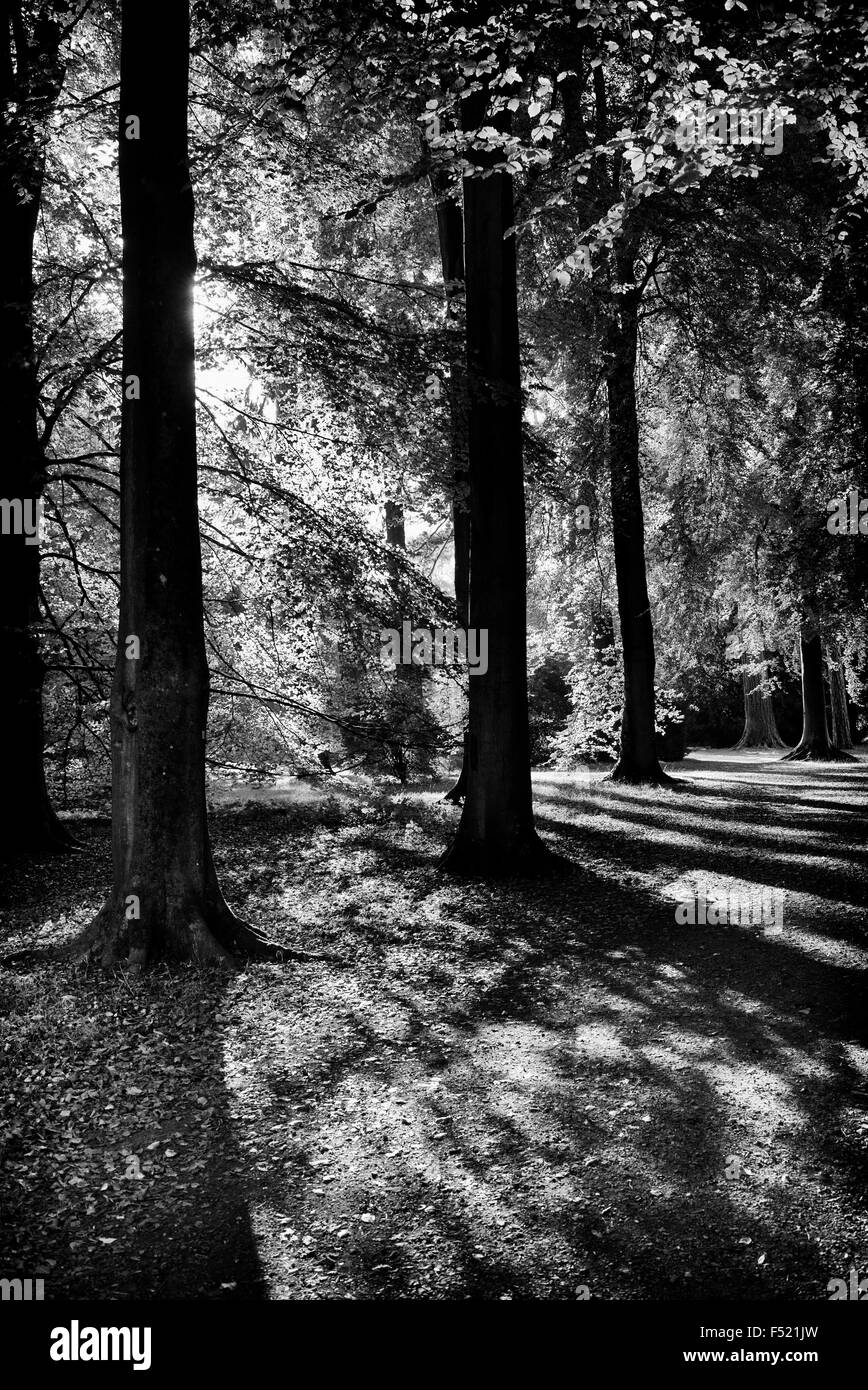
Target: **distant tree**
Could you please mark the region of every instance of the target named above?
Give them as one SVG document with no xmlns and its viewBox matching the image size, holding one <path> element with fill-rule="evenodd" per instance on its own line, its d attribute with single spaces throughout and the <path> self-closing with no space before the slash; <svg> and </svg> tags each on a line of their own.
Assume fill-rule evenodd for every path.
<svg viewBox="0 0 868 1390">
<path fill-rule="evenodd" d="M 764 664 L 758 672 L 745 668 L 742 672 L 745 718 L 744 729 L 735 749 L 754 748 L 780 748 L 785 746 L 777 728 L 772 695 L 767 682 L 767 669 Z"/>
<path fill-rule="evenodd" d="M 831 742 L 835 747 L 845 750 L 853 747 L 853 741 L 849 709 L 845 660 L 835 639 L 829 638 L 825 644 L 826 670 L 829 696 L 830 730 Z"/>
<path fill-rule="evenodd" d="M 63 43 L 71 27 L 68 5 L 10 0 L 0 7 L 0 218 L 4 244 L 0 262 L 0 415 L 4 431 L 0 492 L 11 509 L 8 528 L 5 516 L 0 543 L 0 721 L 5 742 L 3 786 L 4 846 L 7 850 L 66 850 L 73 841 L 51 807 L 46 789 L 43 759 L 44 732 L 42 695 L 45 667 L 40 648 L 40 565 L 38 540 L 34 530 L 46 482 L 46 464 L 38 429 L 38 398 L 34 317 L 33 244 L 41 211 L 47 126 L 64 81 Z M 15 523 L 14 508 L 22 512 Z"/>
<path fill-rule="evenodd" d="M 796 747 L 784 757 L 783 761 L 851 761 L 851 755 L 832 744 L 829 734 L 825 698 L 822 637 L 811 609 L 805 612 L 800 628 L 799 639 L 801 667 L 803 725 L 800 740 Z"/>
<path fill-rule="evenodd" d="M 436 168 L 430 180 L 436 203 L 437 229 L 446 304 L 446 323 L 455 336 L 450 342 L 449 375 L 449 407 L 454 486 L 452 506 L 455 596 L 459 622 L 467 628 L 469 621 L 471 523 L 469 502 L 467 373 L 464 349 L 465 321 L 464 227 L 462 206 L 446 170 Z M 467 792 L 469 734 L 465 731 L 462 742 L 462 755 L 459 776 L 443 798 L 459 805 Z"/>
</svg>

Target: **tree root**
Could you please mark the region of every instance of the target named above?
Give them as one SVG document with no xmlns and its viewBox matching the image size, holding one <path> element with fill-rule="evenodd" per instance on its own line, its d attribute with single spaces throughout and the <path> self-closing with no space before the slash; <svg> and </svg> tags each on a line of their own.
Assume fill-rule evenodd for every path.
<svg viewBox="0 0 868 1390">
<path fill-rule="evenodd" d="M 437 866 L 458 877 L 503 879 L 540 877 L 559 871 L 565 862 L 533 832 L 522 843 L 493 849 L 482 843 L 463 838 L 459 829 L 455 839 L 440 857 Z"/>
<path fill-rule="evenodd" d="M 28 948 L 0 957 L 0 967 L 8 969 L 53 963 L 65 960 L 74 960 L 88 954 L 100 933 L 102 912 L 69 942 Z"/>
<path fill-rule="evenodd" d="M 442 801 L 456 805 L 460 805 L 464 800 L 466 796 L 467 776 L 466 771 L 466 767 L 463 765 L 461 771 L 455 783 L 445 792 Z"/>
<path fill-rule="evenodd" d="M 623 759 L 619 759 L 612 770 L 601 780 L 605 783 L 611 782 L 634 786 L 649 786 L 678 788 L 683 786 L 683 780 L 670 776 L 658 763 L 655 769 L 647 770 L 640 770 L 625 764 Z"/>
<path fill-rule="evenodd" d="M 255 928 L 235 916 L 227 906 L 215 913 L 193 911 L 186 916 L 184 931 L 189 938 L 189 951 L 170 953 L 174 958 L 192 960 L 201 965 L 214 965 L 238 969 L 245 961 L 256 960 L 283 963 L 287 961 L 345 963 L 344 957 L 330 952 L 310 952 L 273 942 Z M 130 944 L 125 954 L 117 929 L 118 915 L 123 919 L 123 909 L 109 902 L 85 928 L 67 943 L 31 948 L 0 958 L 0 967 L 12 969 L 68 960 L 87 966 L 96 965 L 103 968 L 126 967 L 132 972 L 139 972 L 154 959 L 147 947 Z M 158 952 L 160 959 L 169 956 L 169 952 Z"/>
<path fill-rule="evenodd" d="M 812 743 L 801 743 L 779 760 L 783 761 L 802 761 L 848 763 L 853 763 L 859 761 L 854 756 L 835 746 Z"/>
<path fill-rule="evenodd" d="M 61 824 L 61 832 L 56 831 L 52 828 L 46 828 L 35 838 L 24 835 L 16 836 L 14 832 L 6 840 L 0 854 L 0 858 L 7 860 L 29 855 L 47 855 L 58 856 L 83 853 L 83 847 Z"/>
<path fill-rule="evenodd" d="M 287 961 L 344 963 L 344 958 L 338 954 L 326 952 L 309 952 L 275 943 L 249 924 L 238 918 L 227 908 L 223 918 L 224 931 L 218 931 L 218 938 L 223 936 L 227 927 L 231 943 L 228 950 L 223 946 L 224 953 L 232 959 L 240 957 L 280 962 Z"/>
</svg>

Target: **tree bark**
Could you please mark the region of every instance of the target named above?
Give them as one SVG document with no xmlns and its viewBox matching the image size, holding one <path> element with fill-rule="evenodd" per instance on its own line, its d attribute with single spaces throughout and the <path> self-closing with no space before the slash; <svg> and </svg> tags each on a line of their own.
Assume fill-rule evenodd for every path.
<svg viewBox="0 0 868 1390">
<path fill-rule="evenodd" d="M 397 698 L 391 714 L 401 726 L 407 725 L 411 730 L 419 726 L 424 715 L 423 671 L 418 665 L 400 662 L 396 667 L 395 676 Z M 387 499 L 385 506 L 385 527 L 387 543 L 406 557 L 406 530 L 403 504 Z M 396 601 L 395 628 L 400 631 L 404 618 L 413 623 L 409 586 L 399 564 L 393 562 L 390 566 L 392 583 Z M 403 728 L 397 728 L 397 738 L 389 739 L 386 746 L 401 785 L 407 783 L 409 772 L 408 750 L 402 736 Z"/>
<path fill-rule="evenodd" d="M 846 677 L 843 659 L 836 643 L 829 641 L 826 645 L 826 662 L 829 691 L 829 703 L 831 718 L 831 740 L 833 745 L 841 749 L 849 749 L 854 746 L 850 721 Z"/>
<path fill-rule="evenodd" d="M 753 748 L 781 748 L 785 746 L 777 727 L 772 696 L 765 686 L 766 666 L 757 674 L 743 669 L 742 675 L 745 717 L 745 728 L 734 749 Z"/>
<path fill-rule="evenodd" d="M 435 194 L 439 245 L 446 304 L 446 324 L 456 334 L 456 347 L 450 353 L 449 375 L 450 438 L 454 484 L 452 507 L 454 558 L 454 585 L 459 624 L 469 626 L 470 560 L 471 523 L 470 518 L 468 458 L 468 411 L 466 366 L 457 338 L 457 332 L 465 326 L 464 305 L 465 284 L 463 212 L 459 201 L 448 189 L 448 178 L 440 172 L 431 176 L 432 189 Z M 461 772 L 452 787 L 445 793 L 444 800 L 460 805 L 466 795 L 468 767 L 469 732 L 464 730 Z"/>
<path fill-rule="evenodd" d="M 800 648 L 803 710 L 803 727 L 799 744 L 782 760 L 839 761 L 851 761 L 850 755 L 833 746 L 829 738 L 825 703 L 822 642 L 819 630 L 813 620 L 807 619 L 802 622 L 800 629 Z"/>
<path fill-rule="evenodd" d="M 538 867 L 545 850 L 535 831 L 532 806 L 526 658 L 526 546 L 515 240 L 505 232 L 513 226 L 513 190 L 510 175 L 501 172 L 463 180 L 467 327 L 468 435 L 471 529 L 469 617 L 471 629 L 488 629 L 488 672 L 469 676 L 469 733 L 467 789 L 456 838 L 443 860 L 450 871 L 496 875 Z M 486 121 L 487 94 L 483 89 L 462 102 L 462 129 L 472 133 Z M 492 163 L 491 157 L 476 151 L 470 156 L 480 168 Z"/>
<path fill-rule="evenodd" d="M 609 779 L 634 784 L 671 782 L 661 767 L 656 750 L 655 719 L 655 651 L 647 583 L 639 455 L 639 434 L 635 382 L 638 336 L 637 307 L 633 293 L 623 291 L 617 295 L 609 339 L 609 353 L 606 379 L 609 423 L 609 459 L 614 552 L 623 660 L 624 690 L 619 757 Z M 632 284 L 634 274 L 633 255 L 624 247 L 614 255 L 614 273 L 619 285 Z"/>
<path fill-rule="evenodd" d="M 208 675 L 203 632 L 201 558 L 198 526 L 194 346 L 192 304 L 194 268 L 193 201 L 188 160 L 187 121 L 189 7 L 185 0 L 123 0 L 119 156 L 123 239 L 124 384 L 121 455 L 121 591 L 119 637 L 111 706 L 113 769 L 113 889 L 86 937 L 88 947 L 104 962 L 141 966 L 159 957 L 215 961 L 271 950 L 260 935 L 232 914 L 221 893 L 212 860 L 206 814 L 205 769 Z"/>
<path fill-rule="evenodd" d="M 19 5 L 4 5 L 0 14 L 0 220 L 5 240 L 0 262 L 0 413 L 4 434 L 0 490 L 4 499 L 26 503 L 32 521 L 45 487 L 46 469 L 37 426 L 37 378 L 33 320 L 34 306 L 33 251 L 42 193 L 44 162 L 41 132 L 62 87 L 63 71 L 58 55 L 61 27 L 44 15 L 29 38 Z M 39 548 L 23 532 L 0 535 L 0 723 L 4 738 L 3 814 L 5 852 L 63 851 L 73 847 L 73 839 L 50 806 L 44 775 L 44 729 L 42 695 L 45 668 L 40 649 Z"/>
</svg>

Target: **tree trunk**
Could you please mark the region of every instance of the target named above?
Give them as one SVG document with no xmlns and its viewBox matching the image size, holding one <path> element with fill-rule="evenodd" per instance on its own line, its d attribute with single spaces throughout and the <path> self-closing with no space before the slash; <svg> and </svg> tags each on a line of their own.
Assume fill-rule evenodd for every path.
<svg viewBox="0 0 868 1390">
<path fill-rule="evenodd" d="M 160 956 L 211 961 L 266 949 L 260 935 L 232 915 L 220 892 L 210 850 L 205 797 L 205 745 L 208 704 L 208 675 L 203 632 L 201 560 L 198 523 L 193 316 L 193 204 L 187 146 L 189 7 L 185 0 L 123 0 L 119 156 L 123 242 L 124 384 L 121 455 L 121 590 L 119 639 L 111 705 L 113 769 L 113 890 L 88 935 L 88 943 L 106 964 L 119 961 L 138 967 Z"/>
<path fill-rule="evenodd" d="M 388 740 L 386 747 L 401 785 L 407 782 L 409 771 L 408 751 L 403 736 L 407 729 L 417 729 L 424 718 L 423 670 L 418 665 L 400 662 L 395 670 L 396 700 L 390 713 L 400 726 L 396 731 L 397 737 Z M 403 505 L 388 499 L 385 505 L 385 526 L 387 543 L 406 557 L 406 531 Z M 391 578 L 396 601 L 395 628 L 400 631 L 402 622 L 406 619 L 413 623 L 410 589 L 400 565 L 393 561 L 390 565 Z"/>
<path fill-rule="evenodd" d="M 456 490 L 456 496 L 453 502 L 454 580 L 459 621 L 463 627 L 469 627 L 470 559 L 470 513 L 467 497 Z M 465 729 L 462 742 L 462 762 L 458 778 L 443 796 L 445 800 L 457 805 L 465 799 L 467 788 L 469 751 L 469 730 Z"/>
<path fill-rule="evenodd" d="M 630 293 L 619 293 L 610 335 L 607 380 L 610 478 L 614 552 L 624 672 L 624 691 L 619 758 L 609 779 L 634 784 L 671 782 L 660 766 L 656 750 L 655 721 L 655 650 L 647 584 L 639 456 L 639 436 L 635 381 L 638 335 L 636 302 Z M 625 250 L 615 256 L 615 276 L 621 285 L 633 283 L 633 256 Z"/>
<path fill-rule="evenodd" d="M 803 711 L 803 729 L 799 744 L 782 760 L 839 761 L 849 761 L 851 757 L 834 746 L 829 740 L 825 706 L 822 643 L 819 630 L 813 621 L 804 620 L 800 629 L 800 647 Z"/>
<path fill-rule="evenodd" d="M 829 692 L 829 702 L 831 717 L 831 740 L 834 746 L 841 749 L 849 749 L 854 746 L 850 722 L 846 678 L 844 662 L 837 644 L 829 641 L 826 649 Z"/>
<path fill-rule="evenodd" d="M 751 748 L 780 748 L 785 746 L 777 727 L 772 697 L 765 687 L 765 666 L 759 674 L 743 670 L 742 675 L 745 716 L 745 728 L 734 749 Z"/>
<path fill-rule="evenodd" d="M 456 345 L 450 353 L 449 377 L 450 436 L 454 483 L 452 507 L 454 558 L 454 584 L 459 623 L 466 628 L 469 624 L 470 556 L 470 521 L 468 455 L 468 412 L 466 367 L 457 336 L 464 327 L 464 296 L 465 290 L 463 214 L 460 203 L 448 190 L 448 178 L 442 174 L 433 174 L 430 182 L 436 198 L 438 235 L 445 295 L 447 328 L 456 333 Z M 459 805 L 466 795 L 468 768 L 469 731 L 464 731 L 462 763 L 458 778 L 443 799 Z"/>
<path fill-rule="evenodd" d="M 0 492 L 9 503 L 18 502 L 32 523 L 45 486 L 46 472 L 37 426 L 37 383 L 33 320 L 34 301 L 33 262 L 34 240 L 41 202 L 44 158 L 39 130 L 54 106 L 63 79 L 57 51 L 59 28 L 44 18 L 28 43 L 19 7 L 4 6 L 0 18 L 0 221 L 5 239 L 0 264 L 0 417 L 3 423 L 3 456 Z M 40 651 L 39 550 L 34 538 L 5 527 L 0 542 L 0 722 L 4 739 L 3 814 L 5 852 L 62 851 L 74 845 L 71 836 L 52 810 L 46 789 L 43 757 L 44 735 L 42 693 L 45 666 Z M 10 9 L 18 10 L 13 34 Z"/>
<path fill-rule="evenodd" d="M 488 629 L 488 672 L 469 676 L 469 733 L 467 790 L 456 838 L 443 860 L 451 871 L 494 875 L 536 868 L 545 853 L 534 827 L 530 770 L 526 654 L 526 546 L 515 240 L 504 234 L 513 226 L 513 193 L 510 175 L 498 173 L 464 179 L 464 213 L 469 420 L 468 431 L 471 531 L 469 616 L 471 629 Z M 463 130 L 473 131 L 486 121 L 487 94 L 483 89 L 462 102 Z M 481 153 L 470 156 L 480 167 L 491 160 Z"/>
</svg>

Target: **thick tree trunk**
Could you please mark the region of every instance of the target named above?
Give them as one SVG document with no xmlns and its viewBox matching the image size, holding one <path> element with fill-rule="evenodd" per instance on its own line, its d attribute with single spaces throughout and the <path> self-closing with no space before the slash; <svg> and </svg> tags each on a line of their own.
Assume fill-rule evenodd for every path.
<svg viewBox="0 0 868 1390">
<path fill-rule="evenodd" d="M 21 503 L 22 513 L 34 523 L 47 476 L 37 427 L 37 385 L 33 321 L 33 247 L 42 194 L 43 158 L 39 130 L 54 104 L 62 81 L 56 48 L 59 30 L 48 21 L 40 26 L 30 47 L 19 14 L 13 40 L 10 7 L 5 5 L 0 12 L 0 215 L 4 244 L 0 264 L 0 419 L 4 424 L 0 492 L 8 503 Z M 11 528 L 0 535 L 0 723 L 5 741 L 1 802 L 4 852 L 66 850 L 74 841 L 50 807 L 44 776 L 42 690 L 45 670 L 40 650 L 39 550 L 34 538 Z"/>
<path fill-rule="evenodd" d="M 232 915 L 219 888 L 210 850 L 205 797 L 205 745 L 208 704 L 208 676 L 203 633 L 201 561 L 198 523 L 193 320 L 193 203 L 187 149 L 187 98 L 190 10 L 185 0 L 123 0 L 122 15 L 120 130 L 120 183 L 124 245 L 123 270 L 124 381 L 121 459 L 121 595 L 118 651 L 111 703 L 113 766 L 113 890 L 88 935 L 88 945 L 104 961 L 140 966 L 158 957 L 223 960 L 266 949 L 260 935 Z"/>
<path fill-rule="evenodd" d="M 742 675 L 745 716 L 745 729 L 734 748 L 780 748 L 786 746 L 777 728 L 772 697 L 765 685 L 765 668 L 759 674 L 743 670 Z"/>
<path fill-rule="evenodd" d="M 609 451 L 613 538 L 624 673 L 624 691 L 619 758 L 609 779 L 633 784 L 670 782 L 657 758 L 655 728 L 655 657 L 653 631 L 647 585 L 639 456 L 639 436 L 635 381 L 638 334 L 636 306 L 632 295 L 620 294 L 615 312 L 617 316 L 610 335 L 607 386 L 609 425 Z M 616 256 L 615 275 L 622 285 L 633 281 L 633 257 L 625 251 Z"/>
<path fill-rule="evenodd" d="M 839 761 L 850 761 L 850 755 L 841 751 L 830 742 L 826 714 L 824 690 L 822 641 L 815 623 L 811 621 L 803 621 L 800 631 L 800 647 L 803 709 L 803 728 L 799 744 L 782 760 Z"/>
<path fill-rule="evenodd" d="M 854 746 L 849 713 L 846 677 L 843 659 L 836 643 L 828 642 L 826 646 L 826 663 L 829 691 L 829 703 L 831 718 L 831 740 L 834 746 L 841 749 L 849 749 Z"/>
<path fill-rule="evenodd" d="M 470 628 L 488 631 L 488 672 L 469 676 L 469 749 L 467 789 L 456 839 L 443 860 L 451 871 L 489 874 L 518 873 L 539 865 L 545 850 L 534 829 L 530 770 L 526 654 L 526 546 L 515 240 L 504 233 L 513 226 L 513 185 L 510 176 L 499 173 L 464 180 L 465 257 L 469 417 L 468 442 L 471 523 Z M 473 132 L 486 121 L 486 94 L 482 91 L 465 100 L 462 107 L 462 128 Z M 487 157 L 475 156 L 481 166 Z"/>
<path fill-rule="evenodd" d="M 457 332 L 465 327 L 464 302 L 465 287 L 463 214 L 460 203 L 448 190 L 448 179 L 443 174 L 432 176 L 431 182 L 436 201 L 439 246 L 446 303 L 446 327 L 456 333 L 456 344 L 450 356 L 449 373 L 450 438 L 454 480 L 452 508 L 454 556 L 454 583 L 459 622 L 465 627 L 469 625 L 470 561 L 471 524 L 469 497 L 468 449 L 468 413 L 466 365 L 457 337 Z M 458 778 L 443 799 L 459 805 L 466 795 L 468 767 L 469 731 L 464 731 L 462 763 Z"/>
</svg>

